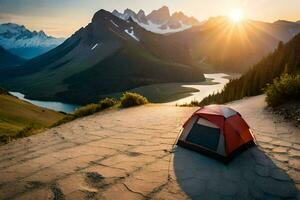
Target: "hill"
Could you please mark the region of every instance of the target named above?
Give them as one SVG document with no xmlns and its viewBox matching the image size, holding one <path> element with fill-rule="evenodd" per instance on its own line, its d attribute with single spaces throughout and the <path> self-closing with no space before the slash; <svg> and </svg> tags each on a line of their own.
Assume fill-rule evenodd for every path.
<svg viewBox="0 0 300 200">
<path fill-rule="evenodd" d="M 1 46 L 0 47 L 0 69 L 4 67 L 8 67 L 17 66 L 23 64 L 25 61 L 26 60 L 22 58 L 9 52 L 6 50 Z"/>
<path fill-rule="evenodd" d="M 22 66 L 14 69 L 5 69 L 0 72 L 1 81 L 4 87 L 10 89 L 24 93 L 33 99 L 43 99 L 74 103 L 79 104 L 84 104 L 99 100 L 99 97 L 107 94 L 119 92 L 146 85 L 169 82 L 192 82 L 205 80 L 201 69 L 197 66 L 184 64 L 174 61 L 176 57 L 186 54 L 183 48 L 181 55 L 174 54 L 174 46 L 170 44 L 169 48 L 163 49 L 158 47 L 160 42 L 164 40 L 165 36 L 152 33 L 147 31 L 132 21 L 125 21 L 104 10 L 100 10 L 94 16 L 91 23 L 79 30 L 68 39 L 61 45 L 45 54 L 29 61 Z"/>
<path fill-rule="evenodd" d="M 280 43 L 275 51 L 263 59 L 239 79 L 230 81 L 225 87 L 222 92 L 208 97 L 203 100 L 200 104 L 219 103 L 223 104 L 223 103 L 243 98 L 243 97 L 250 96 L 258 95 L 263 93 L 263 89 L 276 78 L 280 76 L 284 72 L 291 74 L 300 74 L 300 34 L 299 34 L 286 44 Z"/>
<path fill-rule="evenodd" d="M 1 101 L 0 108 L 0 142 L 6 141 L 10 137 L 14 138 L 20 136 L 20 134 L 26 134 L 24 130 L 38 129 L 48 127 L 50 126 L 62 118 L 64 115 L 60 113 L 33 105 L 27 102 L 20 100 L 14 96 L 10 95 L 4 90 L 0 88 L 0 103 Z"/>
</svg>

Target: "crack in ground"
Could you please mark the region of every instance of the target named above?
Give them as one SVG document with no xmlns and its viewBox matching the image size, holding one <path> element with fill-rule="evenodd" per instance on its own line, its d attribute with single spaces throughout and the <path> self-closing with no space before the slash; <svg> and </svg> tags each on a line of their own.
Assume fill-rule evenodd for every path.
<svg viewBox="0 0 300 200">
<path fill-rule="evenodd" d="M 147 197 L 142 193 L 132 190 L 131 188 L 124 183 L 121 184 L 124 185 L 125 188 L 129 191 L 136 194 L 140 195 L 145 198 Z"/>
<path fill-rule="evenodd" d="M 65 197 L 62 191 L 58 185 L 57 183 L 54 183 L 50 185 L 50 188 L 53 194 L 53 200 L 64 200 L 65 198 Z"/>
</svg>

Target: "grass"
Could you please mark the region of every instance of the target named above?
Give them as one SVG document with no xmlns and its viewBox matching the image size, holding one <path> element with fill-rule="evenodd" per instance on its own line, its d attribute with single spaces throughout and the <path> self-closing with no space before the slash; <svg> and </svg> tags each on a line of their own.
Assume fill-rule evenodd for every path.
<svg viewBox="0 0 300 200">
<path fill-rule="evenodd" d="M 125 108 L 146 104 L 150 102 L 146 98 L 139 94 L 130 92 L 125 92 L 120 99 L 121 100 L 117 100 L 113 98 L 106 98 L 102 100 L 97 103 L 89 104 L 78 109 L 72 114 L 70 114 L 66 116 L 62 119 L 53 125 L 53 127 L 56 126 L 66 123 L 67 123 L 76 119 L 91 115 L 96 113 L 113 107 Z"/>
<path fill-rule="evenodd" d="M 95 113 L 99 112 L 112 107 L 119 105 L 119 102 L 116 100 L 112 98 L 105 98 L 97 103 L 89 104 L 85 106 L 79 108 L 72 114 L 70 114 L 66 116 L 53 125 L 53 126 L 57 126 L 74 120 L 80 118 L 91 115 Z"/>
<path fill-rule="evenodd" d="M 20 100 L 13 96 L 6 94 L 0 94 L 0 143 L 5 143 L 17 138 L 24 137 L 33 134 L 37 131 L 51 126 L 53 124 L 61 119 L 65 116 L 64 114 L 36 106 L 24 101 Z"/>
<path fill-rule="evenodd" d="M 200 102 L 196 100 L 193 100 L 189 103 L 185 103 L 181 105 L 178 106 L 182 107 L 198 107 L 202 106 Z"/>
<path fill-rule="evenodd" d="M 122 108 L 140 105 L 148 103 L 148 100 L 144 97 L 138 94 L 128 92 L 124 93 L 122 98 L 118 100 L 111 98 L 106 98 L 102 100 L 97 103 L 87 105 L 78 109 L 72 114 L 67 115 L 33 105 L 27 102 L 20 100 L 13 96 L 8 94 L 3 90 L 1 88 L 0 99 L 0 143 L 7 143 L 13 140 L 20 138 L 26 137 L 37 133 L 45 129 L 45 128 L 57 126 L 74 120 L 76 119 L 96 113 L 112 107 L 120 107 Z"/>
</svg>

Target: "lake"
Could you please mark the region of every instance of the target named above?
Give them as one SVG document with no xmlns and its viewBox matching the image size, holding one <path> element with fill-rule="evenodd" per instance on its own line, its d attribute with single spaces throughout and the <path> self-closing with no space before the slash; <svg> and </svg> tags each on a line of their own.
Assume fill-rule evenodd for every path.
<svg viewBox="0 0 300 200">
<path fill-rule="evenodd" d="M 78 105 L 69 104 L 60 102 L 46 101 L 32 100 L 25 98 L 25 95 L 21 93 L 17 92 L 10 92 L 10 94 L 17 97 L 22 100 L 26 101 L 38 106 L 50 109 L 57 111 L 59 111 L 67 113 L 71 113 L 76 110 L 75 109 L 79 107 Z"/>
</svg>

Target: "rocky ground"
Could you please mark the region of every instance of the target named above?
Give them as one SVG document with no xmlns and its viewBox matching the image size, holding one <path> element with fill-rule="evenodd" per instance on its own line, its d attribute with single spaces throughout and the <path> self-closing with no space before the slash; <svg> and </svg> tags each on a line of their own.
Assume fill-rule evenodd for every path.
<svg viewBox="0 0 300 200">
<path fill-rule="evenodd" d="M 300 102 L 298 101 L 292 101 L 279 106 L 275 108 L 269 109 L 272 112 L 278 115 L 283 117 L 283 120 L 288 121 L 293 123 L 298 127 L 300 127 Z"/>
<path fill-rule="evenodd" d="M 240 112 L 253 129 L 259 145 L 243 153 L 227 165 L 223 164 L 197 153 L 178 147 L 172 148 L 181 126 L 196 108 L 186 108 L 167 105 L 151 105 L 122 110 L 118 111 L 114 110 L 93 115 L 49 130 L 41 134 L 19 140 L 15 142 L 0 147 L 0 199 L 71 199 L 177 199 L 295 199 L 300 198 L 300 132 L 298 128 L 281 120 L 275 115 L 265 109 L 264 96 L 259 96 L 228 104 Z"/>
</svg>

